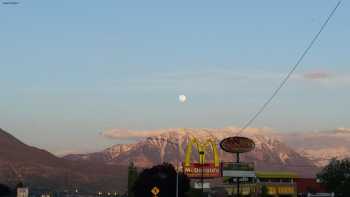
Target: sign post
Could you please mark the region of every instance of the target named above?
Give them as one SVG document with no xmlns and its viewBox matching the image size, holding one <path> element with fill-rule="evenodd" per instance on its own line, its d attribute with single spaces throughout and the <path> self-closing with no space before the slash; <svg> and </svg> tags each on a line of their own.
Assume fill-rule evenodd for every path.
<svg viewBox="0 0 350 197">
<path fill-rule="evenodd" d="M 155 186 L 155 188 L 154 186 L 151 190 L 152 195 L 153 193 L 153 197 L 159 197 L 156 195 L 158 195 L 160 191 L 158 187 Z"/>
<path fill-rule="evenodd" d="M 202 197 L 204 196 L 204 176 L 203 178 L 204 172 L 204 167 L 203 169 L 204 165 L 204 161 L 202 159 L 201 164 L 201 189 Z M 205 155 L 204 151 L 200 151 L 199 153 L 201 158 L 202 156 L 203 158 L 204 153 Z"/>
<path fill-rule="evenodd" d="M 238 176 L 237 178 L 237 196 L 239 197 L 240 193 L 240 181 Z M 240 163 L 239 152 L 237 152 L 236 155 L 236 163 L 239 164 Z M 233 195 L 233 192 L 232 193 Z"/>
<path fill-rule="evenodd" d="M 218 148 L 215 142 L 209 139 L 206 142 L 202 143 L 197 140 L 197 139 L 194 138 L 190 140 L 190 141 L 187 145 L 185 159 L 183 165 L 183 172 L 190 178 L 198 179 L 211 178 L 219 177 L 221 175 L 220 172 L 220 162 L 219 157 Z M 212 162 L 206 162 L 205 158 L 207 147 L 211 147 L 213 155 L 214 161 Z M 197 149 L 199 156 L 199 162 L 191 162 L 192 150 L 193 145 Z"/>
<path fill-rule="evenodd" d="M 187 145 L 185 159 L 183 165 L 183 171 L 189 178 L 194 179 L 200 179 L 201 187 L 201 193 L 204 197 L 204 178 L 213 178 L 221 176 L 220 169 L 220 165 L 219 154 L 217 145 L 213 139 L 209 139 L 204 142 L 199 141 L 195 138 L 192 138 Z M 194 146 L 197 150 L 199 155 L 199 162 L 193 163 L 192 161 L 191 163 L 192 149 Z M 211 148 L 213 155 L 213 162 L 206 162 L 205 158 L 206 152 L 208 148 Z"/>
<path fill-rule="evenodd" d="M 227 152 L 236 154 L 236 164 L 239 165 L 240 163 L 240 153 L 242 153 L 249 152 L 255 148 L 255 144 L 254 141 L 248 138 L 244 137 L 240 137 L 236 136 L 237 137 L 229 137 L 224 139 L 220 142 L 220 146 L 223 150 Z M 237 197 L 241 196 L 240 195 L 240 177 L 235 177 L 237 181 L 236 182 L 237 189 L 236 192 Z M 232 189 L 232 197 L 234 196 L 234 193 Z"/>
</svg>

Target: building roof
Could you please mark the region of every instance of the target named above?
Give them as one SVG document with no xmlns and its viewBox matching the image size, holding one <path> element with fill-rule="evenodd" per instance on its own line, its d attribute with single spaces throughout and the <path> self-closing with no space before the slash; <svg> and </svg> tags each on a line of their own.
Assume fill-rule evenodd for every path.
<svg viewBox="0 0 350 197">
<path fill-rule="evenodd" d="M 274 172 L 270 171 L 272 172 L 264 171 L 257 171 L 256 174 L 257 177 L 260 178 L 298 178 L 297 174 L 292 172 Z"/>
<path fill-rule="evenodd" d="M 302 193 L 313 192 L 326 192 L 326 190 L 321 184 L 316 181 L 316 179 L 306 178 L 299 178 L 295 180 L 297 185 L 298 192 Z"/>
</svg>

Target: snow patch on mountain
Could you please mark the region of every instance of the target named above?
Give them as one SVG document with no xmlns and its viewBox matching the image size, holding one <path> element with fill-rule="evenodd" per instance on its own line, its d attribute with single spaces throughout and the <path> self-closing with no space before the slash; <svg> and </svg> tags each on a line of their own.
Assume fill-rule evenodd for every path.
<svg viewBox="0 0 350 197">
<path fill-rule="evenodd" d="M 279 153 L 279 157 L 282 162 L 285 163 L 286 163 L 286 162 L 289 158 L 288 154 L 284 153 Z"/>
<path fill-rule="evenodd" d="M 178 129 L 174 128 L 158 130 L 153 132 L 147 132 L 150 134 L 158 134 L 145 137 L 142 133 L 139 139 L 132 144 L 123 145 L 119 144 L 100 152 L 88 154 L 90 159 L 94 161 L 102 161 L 109 164 L 127 164 L 132 161 L 139 167 L 147 167 L 164 162 L 170 162 L 175 164 L 179 161 L 183 161 L 185 155 L 186 148 L 191 138 L 196 137 L 199 141 L 203 142 L 210 138 L 218 144 L 223 138 L 235 136 L 240 130 L 240 128 L 232 127 L 227 128 L 192 128 Z M 291 169 L 302 173 L 307 172 L 311 177 L 310 173 L 315 173 L 315 166 L 306 158 L 302 156 L 275 137 L 271 129 L 265 128 L 249 128 L 243 132 L 241 136 L 248 137 L 255 141 L 256 147 L 252 152 L 246 153 L 241 156 L 242 161 L 255 162 L 257 169 L 268 170 L 286 170 Z M 218 145 L 220 157 L 221 161 L 233 161 L 236 157 L 232 154 L 222 151 Z M 198 162 L 198 152 L 194 148 L 191 156 L 192 162 Z M 86 158 L 81 155 L 70 155 L 65 158 L 79 160 L 79 157 Z M 205 159 L 209 161 L 213 160 L 210 148 Z M 132 136 L 134 138 L 136 136 L 134 132 Z M 120 136 L 119 133 L 113 136 Z"/>
<path fill-rule="evenodd" d="M 297 133 L 276 133 L 276 137 L 287 144 L 294 149 L 300 154 L 314 162 L 314 164 L 321 167 L 327 165 L 332 158 L 342 159 L 350 157 L 350 128 L 342 128 L 326 131 L 303 132 Z"/>
<path fill-rule="evenodd" d="M 122 129 L 111 129 L 101 132 L 101 135 L 107 138 L 122 140 L 133 139 L 143 139 L 149 137 L 176 135 L 175 137 L 178 138 L 188 137 L 190 135 L 194 135 L 199 138 L 215 135 L 218 139 L 228 135 L 234 135 L 240 132 L 242 128 L 236 127 L 228 127 L 226 128 L 172 128 L 155 130 L 147 131 L 141 131 Z M 246 135 L 244 134 L 252 135 L 259 134 L 271 131 L 273 130 L 269 128 L 248 128 L 241 134 Z"/>
<path fill-rule="evenodd" d="M 109 148 L 107 148 L 104 152 L 106 153 L 113 159 L 117 157 L 122 153 L 128 151 L 134 147 L 136 145 L 132 144 L 118 144 L 113 146 Z"/>
<path fill-rule="evenodd" d="M 335 158 L 336 159 L 344 159 L 350 157 L 350 153 L 348 148 L 344 147 L 338 147 L 334 148 L 330 148 L 312 149 L 303 149 L 299 150 L 299 153 L 304 156 L 308 158 L 316 164 L 316 165 L 321 167 L 327 165 L 331 159 Z"/>
</svg>

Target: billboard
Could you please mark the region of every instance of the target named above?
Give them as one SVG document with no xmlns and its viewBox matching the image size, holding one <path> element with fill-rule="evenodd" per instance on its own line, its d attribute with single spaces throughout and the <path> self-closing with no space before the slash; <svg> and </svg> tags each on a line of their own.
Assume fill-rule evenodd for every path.
<svg viewBox="0 0 350 197">
<path fill-rule="evenodd" d="M 253 171 L 223 171 L 222 174 L 225 177 L 246 177 L 255 178 L 256 176 L 255 172 Z"/>
<path fill-rule="evenodd" d="M 256 175 L 254 169 L 254 163 L 245 163 L 223 162 L 222 165 L 221 170 L 222 168 L 222 175 L 225 177 L 256 177 Z"/>
<path fill-rule="evenodd" d="M 224 180 L 225 183 L 231 183 L 229 184 L 237 183 L 237 179 L 240 183 L 253 183 L 255 179 L 255 177 L 225 177 Z"/>
<path fill-rule="evenodd" d="M 17 188 L 17 197 L 28 197 L 29 195 L 29 189 L 25 187 L 19 188 L 21 187 Z"/>
<path fill-rule="evenodd" d="M 207 140 L 203 143 L 199 141 L 195 138 L 192 138 L 187 145 L 185 159 L 183 165 L 183 170 L 186 175 L 191 178 L 200 178 L 202 177 L 207 178 L 211 178 L 218 177 L 221 175 L 220 168 L 220 163 L 218 149 L 217 145 L 214 141 L 214 140 L 209 139 Z M 193 146 L 197 149 L 199 156 L 199 162 L 191 162 L 192 150 Z M 213 156 L 213 161 L 211 162 L 206 162 L 205 158 L 208 148 L 211 148 Z"/>
<path fill-rule="evenodd" d="M 255 167 L 254 168 L 254 163 L 252 162 L 242 162 L 238 163 L 234 162 L 222 162 L 222 170 L 240 171 L 254 171 Z"/>
<path fill-rule="evenodd" d="M 203 184 L 200 182 L 195 182 L 194 184 L 194 188 L 197 189 L 201 189 L 202 188 L 206 189 L 210 189 L 210 183 L 206 182 L 203 183 Z"/>
<path fill-rule="evenodd" d="M 248 138 L 244 137 L 240 137 L 236 136 L 237 137 L 230 137 L 223 139 L 220 143 L 220 145 L 221 149 L 227 152 L 234 153 L 243 153 L 252 151 L 255 147 L 255 145 L 254 141 Z"/>
<path fill-rule="evenodd" d="M 191 163 L 191 164 L 186 166 L 185 164 L 183 167 L 183 171 L 188 177 L 193 178 L 201 178 L 203 175 L 203 178 L 212 178 L 221 176 L 220 167 L 215 166 L 215 164 L 213 163 L 206 163 L 202 164 L 198 163 Z"/>
</svg>

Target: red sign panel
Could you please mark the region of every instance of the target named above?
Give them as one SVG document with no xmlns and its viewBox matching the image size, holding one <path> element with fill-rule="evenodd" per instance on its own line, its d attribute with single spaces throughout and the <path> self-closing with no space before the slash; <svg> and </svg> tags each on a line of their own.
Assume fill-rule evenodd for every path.
<svg viewBox="0 0 350 197">
<path fill-rule="evenodd" d="M 184 165 L 183 167 L 183 171 L 188 177 L 193 178 L 201 178 L 201 177 L 205 178 L 209 178 L 220 177 L 221 175 L 219 166 L 215 166 L 214 163 L 206 163 L 202 164 L 198 163 L 191 163 L 190 165 L 186 166 Z"/>
</svg>

